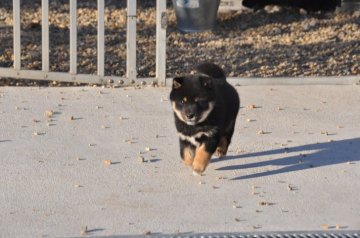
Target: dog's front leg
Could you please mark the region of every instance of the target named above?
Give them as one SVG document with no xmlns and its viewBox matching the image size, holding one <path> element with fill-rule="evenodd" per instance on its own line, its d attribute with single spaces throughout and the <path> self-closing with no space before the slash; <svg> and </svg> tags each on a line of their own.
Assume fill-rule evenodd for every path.
<svg viewBox="0 0 360 238">
<path fill-rule="evenodd" d="M 216 137 L 214 137 L 210 138 L 203 143 L 198 146 L 195 151 L 195 156 L 192 164 L 193 172 L 193 173 L 197 175 L 201 175 L 205 170 L 210 161 L 212 154 L 214 153 L 219 142 L 219 139 L 217 135 Z"/>
<path fill-rule="evenodd" d="M 191 166 L 192 166 L 195 154 L 195 146 L 184 140 L 181 139 L 179 140 L 180 144 L 180 154 L 183 161 L 186 165 Z"/>
</svg>

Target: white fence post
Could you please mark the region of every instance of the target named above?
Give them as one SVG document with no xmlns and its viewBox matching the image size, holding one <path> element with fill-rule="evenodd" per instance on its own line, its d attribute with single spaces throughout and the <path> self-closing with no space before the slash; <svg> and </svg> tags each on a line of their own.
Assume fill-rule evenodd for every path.
<svg viewBox="0 0 360 238">
<path fill-rule="evenodd" d="M 159 85 L 164 86 L 166 85 L 166 29 L 167 25 L 166 4 L 166 0 L 157 0 L 156 7 L 156 62 L 156 77 L 159 84 Z"/>
<path fill-rule="evenodd" d="M 77 74 L 77 0 L 70 0 L 70 74 Z"/>
<path fill-rule="evenodd" d="M 104 1 L 106 0 L 98 0 L 98 30 L 97 35 L 98 33 L 97 52 L 97 74 L 102 77 L 105 75 L 104 62 L 105 51 L 104 50 L 105 45 L 104 40 L 105 36 L 104 19 Z"/>
<path fill-rule="evenodd" d="M 21 68 L 21 32 L 20 9 L 20 0 L 13 0 L 13 33 L 14 41 L 13 39 L 14 55 L 14 69 L 16 70 L 20 70 Z"/>
<path fill-rule="evenodd" d="M 42 71 L 47 72 L 49 71 L 49 0 L 42 0 L 42 47 Z"/>
<path fill-rule="evenodd" d="M 136 39 L 136 20 L 137 22 L 136 14 L 137 6 L 136 4 L 136 0 L 127 0 L 127 44 L 126 42 L 127 48 L 127 78 L 131 81 L 135 80 L 137 75 L 136 62 L 136 46 L 137 48 Z"/>
<path fill-rule="evenodd" d="M 127 28 L 126 47 L 127 45 L 126 73 L 126 77 L 110 76 L 105 76 L 105 0 L 97 0 L 97 16 L 98 24 L 97 29 L 98 33 L 97 38 L 97 74 L 78 74 L 77 65 L 77 0 L 69 0 L 70 10 L 69 38 L 70 42 L 69 52 L 70 56 L 70 67 L 69 72 L 54 72 L 50 71 L 50 40 L 49 17 L 49 0 L 41 0 L 41 12 L 42 22 L 41 27 L 42 65 L 41 70 L 30 70 L 21 68 L 21 0 L 12 0 L 13 4 L 13 68 L 5 67 L 0 67 L 0 77 L 5 77 L 21 79 L 44 80 L 55 80 L 65 82 L 94 83 L 101 84 L 107 82 L 118 82 L 118 84 L 124 86 L 133 84 L 137 79 L 137 28 L 137 0 L 127 0 Z M 152 83 L 155 79 L 160 86 L 165 86 L 166 74 L 166 27 L 167 23 L 166 8 L 166 0 L 156 0 L 156 74 L 156 78 L 143 78 L 139 79 L 146 84 Z"/>
</svg>

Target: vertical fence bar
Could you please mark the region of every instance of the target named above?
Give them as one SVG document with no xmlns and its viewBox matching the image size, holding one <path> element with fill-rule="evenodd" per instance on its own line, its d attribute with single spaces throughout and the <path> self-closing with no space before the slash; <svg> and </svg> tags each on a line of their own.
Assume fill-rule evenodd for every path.
<svg viewBox="0 0 360 238">
<path fill-rule="evenodd" d="M 167 25 L 166 4 L 166 0 L 157 0 L 156 7 L 156 62 L 156 77 L 159 85 L 164 86 L 165 86 L 166 82 L 166 29 Z"/>
<path fill-rule="evenodd" d="M 136 0 L 127 0 L 127 65 L 127 78 L 130 80 L 135 80 L 136 78 L 137 73 L 136 66 L 136 11 L 137 7 L 136 4 Z"/>
<path fill-rule="evenodd" d="M 76 74 L 77 72 L 77 0 L 70 0 L 70 73 L 72 74 Z"/>
<path fill-rule="evenodd" d="M 13 0 L 13 30 L 14 38 L 13 42 L 14 54 L 14 69 L 16 70 L 20 70 L 21 68 L 21 30 L 20 11 L 20 0 Z"/>
<path fill-rule="evenodd" d="M 49 71 L 49 0 L 42 0 L 42 71 L 47 72 Z"/>
<path fill-rule="evenodd" d="M 105 45 L 104 40 L 105 31 L 104 26 L 104 1 L 106 0 L 98 0 L 98 30 L 97 35 L 98 33 L 97 50 L 97 74 L 100 76 L 104 76 L 104 49 Z"/>
</svg>

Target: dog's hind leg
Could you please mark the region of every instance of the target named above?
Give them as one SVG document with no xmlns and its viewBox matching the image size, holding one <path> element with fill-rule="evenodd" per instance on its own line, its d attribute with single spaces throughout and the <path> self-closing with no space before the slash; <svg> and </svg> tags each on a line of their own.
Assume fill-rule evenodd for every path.
<svg viewBox="0 0 360 238">
<path fill-rule="evenodd" d="M 235 121 L 231 121 L 227 128 L 226 129 L 224 135 L 221 136 L 219 143 L 216 149 L 216 155 L 220 157 L 220 158 L 226 156 L 228 149 L 229 145 L 230 145 L 233 134 L 234 133 Z"/>
<path fill-rule="evenodd" d="M 228 146 L 229 144 L 226 136 L 221 136 L 219 143 L 216 149 L 215 155 L 219 157 L 220 158 L 226 156 L 227 150 L 228 150 Z"/>
</svg>

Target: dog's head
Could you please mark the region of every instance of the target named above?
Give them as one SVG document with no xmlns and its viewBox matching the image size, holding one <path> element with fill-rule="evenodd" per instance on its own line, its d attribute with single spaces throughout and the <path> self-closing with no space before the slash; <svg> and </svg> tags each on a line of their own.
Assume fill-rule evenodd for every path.
<svg viewBox="0 0 360 238">
<path fill-rule="evenodd" d="M 216 96 L 213 83 L 213 79 L 211 77 L 200 75 L 193 75 L 185 77 L 177 77 L 173 79 L 172 90 L 170 94 L 170 100 L 172 104 L 173 111 L 174 111 L 177 118 L 182 121 L 188 125 L 196 125 L 205 121 L 212 111 L 215 105 L 215 96 Z"/>
</svg>

